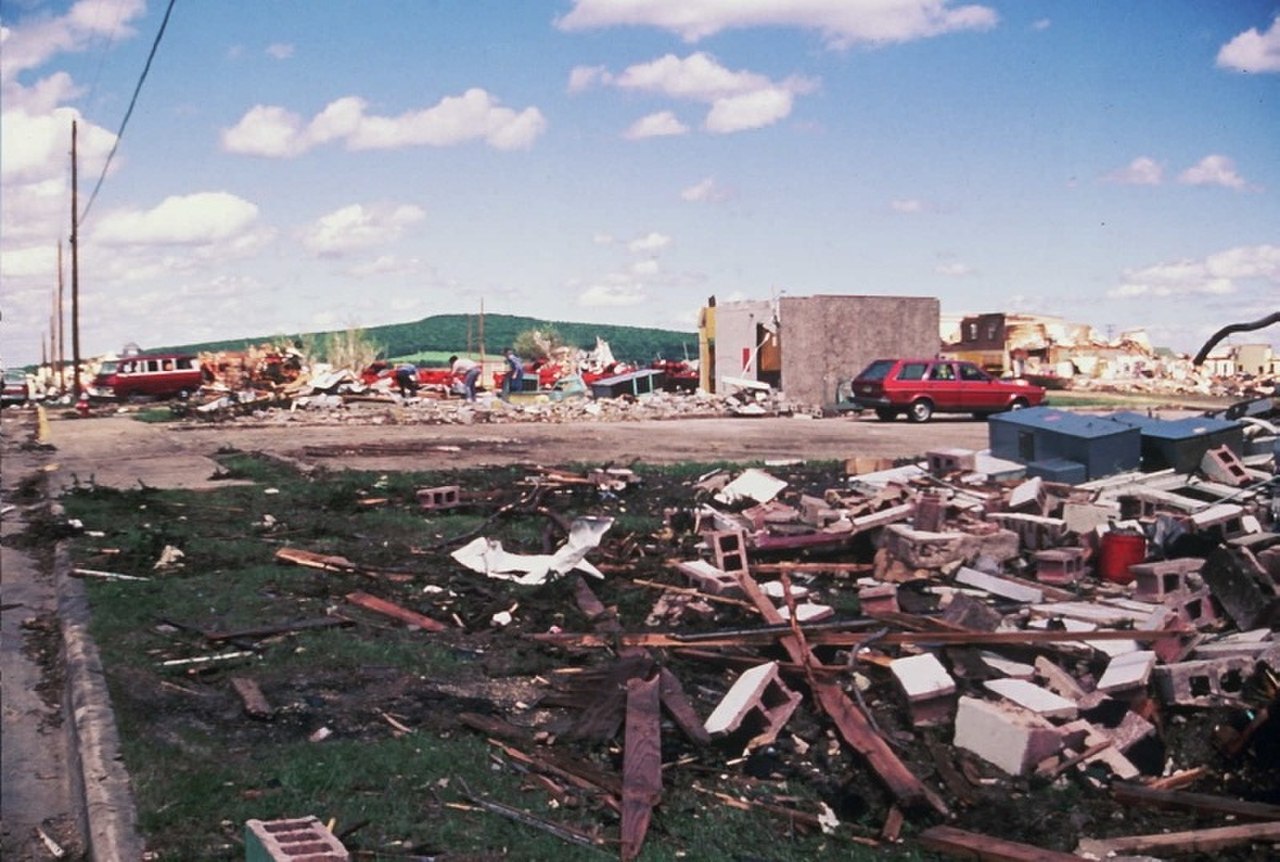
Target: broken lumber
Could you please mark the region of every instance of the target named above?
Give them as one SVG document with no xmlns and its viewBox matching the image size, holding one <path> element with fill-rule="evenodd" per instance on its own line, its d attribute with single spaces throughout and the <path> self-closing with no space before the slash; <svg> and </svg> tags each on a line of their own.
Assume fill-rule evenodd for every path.
<svg viewBox="0 0 1280 862">
<path fill-rule="evenodd" d="M 1280 842 L 1280 821 L 1269 821 L 1258 823 L 1167 833 L 1118 837 L 1100 840 L 1084 839 L 1080 842 L 1080 848 L 1092 853 L 1125 855 L 1130 854 L 1164 853 L 1175 854 L 1210 853 L 1246 844 Z"/>
<path fill-rule="evenodd" d="M 627 683 L 625 745 L 624 749 L 621 830 L 621 859 L 628 862 L 638 857 L 652 817 L 652 811 L 660 799 L 662 790 L 660 730 L 660 694 L 659 679 L 656 675 L 648 679 L 632 678 Z"/>
<path fill-rule="evenodd" d="M 322 617 L 268 625 L 229 632 L 205 631 L 201 633 L 209 641 L 229 641 L 269 637 L 274 635 L 309 630 L 349 626 L 355 623 L 351 620 L 339 617 Z"/>
<path fill-rule="evenodd" d="M 396 619 L 409 625 L 429 631 L 437 632 L 446 630 L 445 625 L 429 617 L 401 607 L 385 600 L 360 591 L 355 591 L 346 595 L 345 599 L 351 603 L 377 613 Z"/>
<path fill-rule="evenodd" d="M 474 795 L 467 789 L 464 793 L 464 798 L 484 810 L 547 833 L 571 844 L 598 850 L 598 842 L 590 835 L 562 824 L 557 824 L 516 808 Z"/>
<path fill-rule="evenodd" d="M 269 704 L 256 681 L 247 677 L 232 677 L 230 681 L 237 694 L 242 700 L 245 713 L 251 717 L 266 720 L 274 718 L 274 711 Z"/>
<path fill-rule="evenodd" d="M 1209 794 L 1175 790 L 1166 790 L 1128 783 L 1116 783 L 1111 788 L 1114 797 L 1120 802 L 1131 805 L 1144 805 L 1162 808 L 1177 808 L 1200 812 L 1226 815 L 1248 820 L 1280 820 L 1280 805 L 1241 800 Z"/>
<path fill-rule="evenodd" d="M 949 826 L 939 825 L 927 829 L 919 835 L 919 841 L 924 848 L 956 858 L 989 862 L 1080 862 L 1080 857 L 1069 853 L 1049 850 L 1035 846 L 1006 840 Z"/>
</svg>

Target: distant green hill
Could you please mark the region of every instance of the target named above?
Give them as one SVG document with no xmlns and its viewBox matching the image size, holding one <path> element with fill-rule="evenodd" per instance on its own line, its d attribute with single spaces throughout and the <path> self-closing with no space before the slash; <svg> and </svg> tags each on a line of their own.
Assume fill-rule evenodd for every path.
<svg viewBox="0 0 1280 862">
<path fill-rule="evenodd" d="M 554 328 L 567 343 L 585 349 L 594 349 L 597 336 L 608 342 L 615 357 L 621 360 L 646 363 L 657 357 L 676 360 L 698 357 L 697 333 L 640 327 L 553 321 L 503 314 L 485 314 L 484 319 L 484 348 L 487 354 L 499 354 L 504 347 L 512 345 L 517 335 L 528 330 Z M 431 316 L 415 322 L 364 328 L 366 336 L 381 348 L 380 357 L 390 359 L 436 351 L 451 352 L 480 351 L 479 315 L 447 314 Z M 331 333 L 279 334 L 249 338 L 158 347 L 153 349 L 195 352 L 237 351 L 254 345 L 306 339 L 313 342 Z"/>
</svg>

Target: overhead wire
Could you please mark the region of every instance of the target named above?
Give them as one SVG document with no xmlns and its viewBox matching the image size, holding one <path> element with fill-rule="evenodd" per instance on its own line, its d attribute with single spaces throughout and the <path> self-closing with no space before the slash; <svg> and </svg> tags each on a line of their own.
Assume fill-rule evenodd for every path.
<svg viewBox="0 0 1280 862">
<path fill-rule="evenodd" d="M 102 171 L 88 200 L 79 218 L 78 223 L 83 223 L 100 190 L 108 170 L 121 142 L 124 132 L 138 99 L 142 87 L 149 73 L 150 68 L 164 34 L 176 0 L 169 0 L 165 13 L 149 53 L 143 70 L 135 87 L 129 104 L 116 135 L 115 141 L 104 163 Z"/>
<path fill-rule="evenodd" d="M 90 83 L 88 95 L 85 100 L 85 104 L 92 104 L 96 95 L 98 86 L 106 61 L 107 55 L 114 44 L 123 15 L 123 0 L 117 0 L 115 11 L 116 13 L 110 31 L 100 47 L 97 65 L 95 69 L 93 78 Z"/>
</svg>

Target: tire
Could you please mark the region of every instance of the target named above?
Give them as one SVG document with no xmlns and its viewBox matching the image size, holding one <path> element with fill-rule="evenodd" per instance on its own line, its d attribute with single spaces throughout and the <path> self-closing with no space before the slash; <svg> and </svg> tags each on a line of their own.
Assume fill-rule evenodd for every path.
<svg viewBox="0 0 1280 862">
<path fill-rule="evenodd" d="M 1029 404 L 1025 398 L 1016 398 L 1010 405 L 1010 410 L 1013 411 L 1024 409 L 1029 407 Z"/>
<path fill-rule="evenodd" d="M 875 408 L 875 414 L 880 421 L 892 421 L 897 416 L 897 411 L 889 408 Z"/>
<path fill-rule="evenodd" d="M 911 421 L 917 423 L 923 423 L 928 421 L 933 414 L 934 410 L 932 402 L 924 397 L 913 402 L 908 409 L 908 416 Z"/>
</svg>

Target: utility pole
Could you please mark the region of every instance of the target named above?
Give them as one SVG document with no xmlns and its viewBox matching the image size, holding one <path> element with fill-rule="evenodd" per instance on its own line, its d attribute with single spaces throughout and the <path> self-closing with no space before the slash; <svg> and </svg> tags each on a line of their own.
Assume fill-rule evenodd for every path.
<svg viewBox="0 0 1280 862">
<path fill-rule="evenodd" d="M 58 385 L 60 395 L 66 394 L 65 378 L 65 340 L 64 317 L 64 300 L 63 296 L 64 278 L 62 254 L 62 242 L 60 238 L 58 245 L 58 278 L 57 301 L 57 345 Z"/>
<path fill-rule="evenodd" d="M 478 335 L 480 358 L 481 366 L 483 367 L 485 359 L 484 321 L 484 302 L 482 298 L 480 301 L 480 311 L 478 325 Z"/>
<path fill-rule="evenodd" d="M 81 395 L 80 368 L 81 360 L 79 330 L 79 292 L 78 269 L 78 206 L 77 183 L 77 123 L 73 119 L 72 126 L 71 171 L 71 226 L 72 306 L 73 378 L 73 399 L 78 402 Z"/>
</svg>

